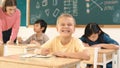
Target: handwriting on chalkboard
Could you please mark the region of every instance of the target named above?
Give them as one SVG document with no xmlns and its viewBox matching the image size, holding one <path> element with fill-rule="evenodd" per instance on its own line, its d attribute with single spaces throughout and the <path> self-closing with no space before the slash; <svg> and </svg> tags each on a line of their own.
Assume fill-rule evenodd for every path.
<svg viewBox="0 0 120 68">
<path fill-rule="evenodd" d="M 62 13 L 68 13 L 72 15 L 73 15 L 76 20 L 77 24 L 86 24 L 90 22 L 95 22 L 99 24 L 109 24 L 107 25 L 114 24 L 120 24 L 120 0 L 30 0 L 30 24 L 33 24 L 36 20 L 40 18 L 45 20 L 47 21 L 49 25 L 55 25 L 57 17 Z"/>
</svg>

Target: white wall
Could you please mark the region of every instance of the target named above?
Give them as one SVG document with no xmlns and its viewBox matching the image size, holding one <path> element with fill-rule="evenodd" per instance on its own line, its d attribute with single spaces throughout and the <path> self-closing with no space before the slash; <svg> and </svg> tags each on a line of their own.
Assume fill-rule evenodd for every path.
<svg viewBox="0 0 120 68">
<path fill-rule="evenodd" d="M 110 38 L 113 38 L 115 40 L 120 44 L 120 28 L 103 28 L 101 29 L 112 37 Z M 34 33 L 33 28 L 21 27 L 20 28 L 18 35 L 19 37 L 20 35 L 23 39 L 24 40 L 28 38 L 28 37 Z M 55 27 L 50 27 L 52 28 L 48 27 L 46 31 L 46 33 L 50 39 L 58 35 L 59 35 L 59 34 L 56 29 Z M 76 28 L 76 29 L 73 35 L 74 37 L 78 38 L 82 36 L 84 32 L 84 28 Z"/>
</svg>

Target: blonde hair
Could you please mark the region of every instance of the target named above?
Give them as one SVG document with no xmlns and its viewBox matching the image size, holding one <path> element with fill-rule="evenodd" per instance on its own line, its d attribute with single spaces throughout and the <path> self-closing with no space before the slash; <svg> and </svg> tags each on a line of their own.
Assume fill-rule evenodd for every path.
<svg viewBox="0 0 120 68">
<path fill-rule="evenodd" d="M 76 22 L 74 18 L 71 14 L 66 13 L 62 13 L 57 19 L 56 25 L 59 24 L 59 19 L 63 17 L 68 17 L 73 19 L 74 21 L 74 25 L 76 25 Z"/>
</svg>

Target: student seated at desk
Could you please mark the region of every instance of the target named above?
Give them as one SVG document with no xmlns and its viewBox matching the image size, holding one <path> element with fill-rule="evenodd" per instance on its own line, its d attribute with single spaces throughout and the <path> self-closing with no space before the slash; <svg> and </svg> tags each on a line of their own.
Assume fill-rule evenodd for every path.
<svg viewBox="0 0 120 68">
<path fill-rule="evenodd" d="M 68 14 L 63 14 L 59 16 L 57 20 L 56 26 L 57 30 L 58 31 L 60 35 L 55 37 L 55 38 L 52 39 L 48 41 L 44 44 L 42 46 L 40 51 L 40 49 L 35 51 L 37 52 L 35 53 L 44 55 L 51 54 L 51 52 L 54 56 L 61 57 L 70 58 L 74 58 L 84 60 L 82 59 L 87 60 L 90 58 L 89 55 L 88 51 L 87 51 L 81 41 L 79 41 L 79 39 L 72 37 L 72 35 L 75 30 L 75 20 L 72 15 Z"/>
<path fill-rule="evenodd" d="M 46 34 L 45 36 L 46 27 L 47 29 L 47 24 L 44 20 L 40 19 L 38 20 L 34 23 L 34 32 L 36 32 L 36 34 L 34 34 L 27 39 L 28 40 L 23 41 L 21 37 L 18 37 L 18 43 L 23 44 L 32 44 L 41 45 L 45 43 L 45 42 L 49 40 L 48 36 Z"/>
<path fill-rule="evenodd" d="M 88 46 L 99 47 L 107 49 L 118 49 L 119 48 L 118 44 L 119 45 L 116 41 L 111 38 L 110 37 L 109 35 L 102 31 L 98 24 L 94 23 L 90 23 L 86 26 L 85 30 L 84 35 L 80 38 L 83 42 L 85 46 Z M 109 66 L 109 68 L 110 68 L 110 67 Z"/>
</svg>

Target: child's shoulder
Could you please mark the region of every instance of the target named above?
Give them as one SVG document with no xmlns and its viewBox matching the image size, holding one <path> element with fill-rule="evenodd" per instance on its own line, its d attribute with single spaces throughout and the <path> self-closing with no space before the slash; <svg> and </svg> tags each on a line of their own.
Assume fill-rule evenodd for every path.
<svg viewBox="0 0 120 68">
<path fill-rule="evenodd" d="M 101 36 L 105 37 L 109 37 L 110 36 L 106 33 L 102 33 Z"/>
</svg>

